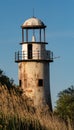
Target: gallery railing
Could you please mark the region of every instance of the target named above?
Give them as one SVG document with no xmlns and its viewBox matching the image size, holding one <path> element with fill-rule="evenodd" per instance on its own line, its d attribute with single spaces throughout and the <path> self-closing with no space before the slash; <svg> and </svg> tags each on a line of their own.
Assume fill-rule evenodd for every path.
<svg viewBox="0 0 74 130">
<path fill-rule="evenodd" d="M 15 52 L 15 62 L 17 62 L 29 60 L 43 60 L 51 62 L 53 62 L 53 52 L 49 51 L 45 51 L 43 52 L 37 51 L 29 52 L 29 53 L 25 51 L 20 51 L 22 52 L 19 51 L 17 52 Z"/>
</svg>

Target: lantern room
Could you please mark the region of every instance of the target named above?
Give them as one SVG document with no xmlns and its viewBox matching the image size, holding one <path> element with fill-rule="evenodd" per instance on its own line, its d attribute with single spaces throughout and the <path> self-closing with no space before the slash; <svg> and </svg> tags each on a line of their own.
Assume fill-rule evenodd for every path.
<svg viewBox="0 0 74 130">
<path fill-rule="evenodd" d="M 20 43 L 22 46 L 22 52 L 19 52 L 19 51 L 15 53 L 15 61 L 17 62 L 25 60 L 38 60 L 36 59 L 41 60 L 49 60 L 51 63 L 53 60 L 53 53 L 50 51 L 46 51 L 45 45 L 48 44 L 46 41 L 45 31 L 46 25 L 39 19 L 35 17 L 31 17 L 33 18 L 30 18 L 23 23 L 21 27 L 22 29 L 22 43 Z"/>
</svg>

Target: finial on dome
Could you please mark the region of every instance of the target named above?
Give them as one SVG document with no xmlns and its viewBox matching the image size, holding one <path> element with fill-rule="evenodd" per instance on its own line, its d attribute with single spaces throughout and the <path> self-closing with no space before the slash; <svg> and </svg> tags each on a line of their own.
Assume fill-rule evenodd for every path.
<svg viewBox="0 0 74 130">
<path fill-rule="evenodd" d="M 33 19 L 34 17 L 34 7 L 33 9 Z"/>
</svg>

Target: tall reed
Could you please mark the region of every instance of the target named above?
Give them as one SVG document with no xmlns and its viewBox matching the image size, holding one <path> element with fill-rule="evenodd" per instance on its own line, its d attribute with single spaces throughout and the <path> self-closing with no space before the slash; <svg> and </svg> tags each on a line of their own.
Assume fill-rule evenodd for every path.
<svg viewBox="0 0 74 130">
<path fill-rule="evenodd" d="M 47 107 L 43 109 L 40 108 L 36 109 L 33 105 L 33 104 L 32 100 L 26 97 L 19 89 L 14 87 L 9 90 L 8 90 L 6 86 L 0 86 L 0 130 L 73 130 L 71 125 L 69 121 L 68 125 L 66 125 L 64 121 L 53 115 L 53 114 L 49 112 L 48 107 Z"/>
</svg>

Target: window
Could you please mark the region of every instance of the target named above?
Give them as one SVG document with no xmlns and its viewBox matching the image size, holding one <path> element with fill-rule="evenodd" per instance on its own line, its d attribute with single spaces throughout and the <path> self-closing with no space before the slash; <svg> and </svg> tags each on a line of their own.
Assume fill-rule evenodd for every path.
<svg viewBox="0 0 74 130">
<path fill-rule="evenodd" d="M 32 59 L 32 44 L 28 44 L 28 59 Z"/>
<path fill-rule="evenodd" d="M 21 86 L 21 80 L 19 80 L 19 86 Z"/>
<path fill-rule="evenodd" d="M 43 86 L 43 81 L 44 80 L 40 79 L 38 81 L 38 86 Z"/>
</svg>

